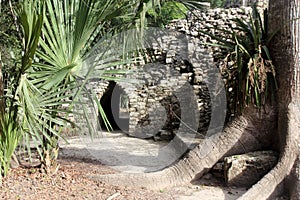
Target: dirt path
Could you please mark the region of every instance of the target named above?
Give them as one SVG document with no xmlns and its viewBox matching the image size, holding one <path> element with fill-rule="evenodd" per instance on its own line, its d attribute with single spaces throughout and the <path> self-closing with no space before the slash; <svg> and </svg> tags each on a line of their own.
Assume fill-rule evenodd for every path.
<svg viewBox="0 0 300 200">
<path fill-rule="evenodd" d="M 145 172 L 156 171 L 166 167 L 176 161 L 178 158 L 176 151 L 165 142 L 160 141 L 155 143 L 152 139 L 147 140 L 130 137 L 118 132 L 112 133 L 103 132 L 100 137 L 92 139 L 88 136 L 79 136 L 68 138 L 69 145 L 62 141 L 60 144 L 61 150 L 61 156 L 65 157 L 88 158 L 92 160 L 96 160 L 121 172 Z"/>
<path fill-rule="evenodd" d="M 129 137 L 121 133 L 103 133 L 102 138 L 96 138 L 92 141 L 88 136 L 74 137 L 68 139 L 69 144 L 63 144 L 62 142 L 61 156 L 66 158 L 73 157 L 80 159 L 85 158 L 93 159 L 121 173 L 134 172 L 146 172 L 155 171 L 166 167 L 175 161 L 179 157 L 171 147 L 169 147 L 167 142 L 155 142 L 152 140 L 145 140 Z M 211 200 L 228 200 L 235 199 L 246 191 L 244 188 L 231 188 L 225 187 L 223 180 L 217 179 L 210 174 L 197 182 L 192 184 L 174 188 L 168 191 L 163 191 L 172 194 L 172 199 L 185 200 L 196 200 L 200 199 Z"/>
<path fill-rule="evenodd" d="M 3 184 L 0 188 L 0 198 L 9 200 L 14 199 L 30 200 L 51 199 L 59 200 L 62 199 L 76 199 L 80 200 L 85 199 L 115 200 L 136 199 L 156 199 L 160 200 L 167 199 L 174 199 L 172 194 L 168 193 L 148 191 L 140 188 L 132 189 L 111 186 L 103 183 L 96 183 L 85 177 L 94 173 L 102 174 L 113 173 L 115 171 L 94 161 L 70 159 L 60 159 L 59 162 L 61 166 L 57 174 L 51 176 L 47 176 L 39 171 L 38 169 L 28 169 L 20 168 L 12 170 L 7 177 L 3 180 Z"/>
<path fill-rule="evenodd" d="M 92 142 L 86 137 L 74 137 L 68 138 L 69 144 L 60 143 L 61 149 L 59 161 L 60 167 L 59 171 L 53 176 L 48 176 L 42 173 L 36 168 L 22 168 L 12 169 L 7 177 L 3 180 L 3 184 L 0 188 L 0 198 L 5 199 L 26 199 L 30 200 L 47 199 L 68 199 L 133 200 L 138 199 L 142 200 L 146 199 L 169 200 L 169 199 L 180 200 L 233 200 L 246 191 L 242 188 L 230 188 L 224 187 L 222 180 L 214 178 L 210 173 L 196 183 L 159 191 L 152 191 L 140 188 L 125 188 L 112 186 L 104 183 L 97 183 L 87 177 L 94 174 L 124 173 L 129 172 L 140 172 L 157 170 L 163 167 L 174 159 L 172 151 L 161 151 L 167 144 L 163 142 L 155 142 L 151 140 L 143 140 L 127 137 L 118 133 L 106 135 L 102 138 L 97 139 Z M 160 161 L 165 158 L 165 162 Z"/>
</svg>

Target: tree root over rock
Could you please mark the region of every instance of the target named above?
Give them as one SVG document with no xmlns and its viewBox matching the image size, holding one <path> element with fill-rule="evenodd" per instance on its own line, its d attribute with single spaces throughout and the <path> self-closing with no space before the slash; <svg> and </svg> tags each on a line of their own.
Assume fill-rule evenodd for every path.
<svg viewBox="0 0 300 200">
<path fill-rule="evenodd" d="M 204 174 L 218 162 L 222 158 L 229 155 L 249 152 L 257 150 L 270 145 L 269 139 L 274 127 L 274 120 L 276 116 L 272 109 L 268 112 L 259 113 L 248 108 L 244 115 L 238 117 L 227 126 L 224 129 L 221 133 L 218 133 L 206 139 L 200 144 L 193 149 L 182 159 L 173 165 L 160 171 L 148 173 L 135 173 L 100 175 L 94 175 L 89 177 L 93 180 L 119 186 L 136 187 L 140 187 L 154 190 L 168 188 L 188 183 L 200 177 Z"/>
<path fill-rule="evenodd" d="M 276 166 L 257 183 L 250 188 L 246 193 L 239 198 L 239 200 L 267 199 L 275 192 L 276 188 L 290 173 L 299 154 L 298 141 L 299 141 L 298 134 L 295 134 L 295 132 L 300 133 L 300 127 L 299 110 L 298 105 L 290 104 L 288 108 L 287 117 L 288 122 L 287 123 L 285 140 L 285 144 L 281 154 L 280 159 Z"/>
</svg>

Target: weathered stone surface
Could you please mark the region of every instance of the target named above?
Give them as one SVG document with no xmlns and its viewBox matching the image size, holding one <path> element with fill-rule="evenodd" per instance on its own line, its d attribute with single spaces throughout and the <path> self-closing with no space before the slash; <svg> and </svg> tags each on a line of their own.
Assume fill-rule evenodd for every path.
<svg viewBox="0 0 300 200">
<path fill-rule="evenodd" d="M 211 116 L 210 93 L 207 86 L 207 77 L 210 76 L 208 68 L 222 68 L 222 53 L 219 47 L 209 49 L 202 44 L 205 43 L 212 43 L 216 41 L 207 35 L 200 33 L 200 31 L 206 31 L 219 37 L 224 36 L 220 29 L 225 29 L 229 30 L 236 25 L 231 20 L 235 18 L 246 19 L 251 10 L 250 6 L 241 8 L 223 9 L 213 9 L 194 11 L 188 14 L 188 19 L 174 20 L 166 27 L 170 30 L 174 30 L 174 35 L 167 35 L 160 38 L 158 43 L 153 43 L 153 54 L 156 59 L 154 63 L 145 65 L 137 69 L 134 65 L 131 69 L 136 71 L 128 78 L 131 80 L 137 80 L 139 84 L 121 83 L 116 83 L 128 95 L 129 103 L 129 126 L 128 134 L 134 136 L 142 131 L 165 130 L 176 134 L 178 129 L 183 110 L 182 105 L 188 103 L 180 100 L 180 96 L 189 96 L 183 93 L 178 94 L 179 89 L 185 84 L 189 83 L 196 97 L 197 104 L 195 108 L 190 107 L 188 110 L 198 111 L 199 117 L 198 127 L 194 128 L 196 132 L 205 134 L 209 125 Z M 109 83 L 106 81 L 93 80 L 90 84 L 92 89 L 100 100 L 105 92 L 106 93 Z M 188 45 L 180 39 L 182 33 L 186 34 L 188 38 Z M 168 117 L 162 127 L 157 127 L 158 123 L 163 120 L 164 114 Z M 162 112 L 157 112 L 157 107 L 163 107 Z M 185 123 L 190 122 L 185 119 Z"/>
<path fill-rule="evenodd" d="M 224 158 L 224 172 L 225 180 L 226 184 L 230 186 L 247 187 L 251 186 L 259 180 L 270 170 L 274 167 L 277 162 L 277 158 L 278 156 L 276 152 L 272 151 L 259 151 L 255 152 L 251 152 L 246 154 L 236 155 Z"/>
<path fill-rule="evenodd" d="M 20 165 L 20 164 L 18 160 L 16 155 L 14 154 L 13 153 L 12 158 L 10 162 L 10 168 L 14 169 L 19 167 Z"/>
<path fill-rule="evenodd" d="M 269 0 L 245 0 L 247 1 L 243 0 L 226 0 L 225 3 L 224 7 L 229 8 L 231 8 L 243 6 L 250 6 L 254 3 L 257 3 L 258 7 L 265 8 L 269 7 L 268 6 L 268 4 Z"/>
</svg>

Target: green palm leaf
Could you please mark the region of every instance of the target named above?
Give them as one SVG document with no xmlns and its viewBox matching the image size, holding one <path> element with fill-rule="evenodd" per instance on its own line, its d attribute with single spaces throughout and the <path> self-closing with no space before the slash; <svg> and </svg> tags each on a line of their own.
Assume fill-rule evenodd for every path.
<svg viewBox="0 0 300 200">
<path fill-rule="evenodd" d="M 6 132 L 9 137 L 20 137 L 15 133 L 19 131 L 30 155 L 30 142 L 34 142 L 45 166 L 50 154 L 52 159 L 57 158 L 57 140 L 61 135 L 62 128 L 68 123 L 74 123 L 68 119 L 71 113 L 81 119 L 85 120 L 90 133 L 96 132 L 94 125 L 90 118 L 90 108 L 97 110 L 89 103 L 84 103 L 87 98 L 90 103 L 96 100 L 95 95 L 90 92 L 87 85 L 91 73 L 97 74 L 98 78 L 110 80 L 120 81 L 126 70 L 118 70 L 113 67 L 129 64 L 135 60 L 131 57 L 138 55 L 136 46 L 141 40 L 148 10 L 152 8 L 159 8 L 163 0 L 148 0 L 144 1 L 128 0 L 109 0 L 105 1 L 97 0 L 23 0 L 18 17 L 22 31 L 23 41 L 23 53 L 20 67 L 13 68 L 10 81 L 12 84 L 7 89 L 6 99 L 8 99 L 7 108 L 9 115 L 1 112 L 1 125 L 3 130 L 0 136 L 4 137 Z M 109 49 L 117 44 L 110 44 L 105 46 L 109 51 L 96 57 L 98 65 L 85 69 L 83 63 L 92 56 L 88 54 L 99 39 L 106 40 L 105 34 L 109 36 L 135 27 L 139 28 L 129 36 L 120 37 L 120 44 L 125 44 L 115 49 Z M 0 170 L 6 171 L 6 166 L 2 165 L 8 162 L 5 156 L 6 143 L 0 143 Z M 108 127 L 110 126 L 100 103 L 96 101 L 99 112 Z M 14 139 L 15 143 L 9 144 L 13 151 L 18 140 Z M 81 104 L 82 112 L 72 109 Z M 85 77 L 77 73 L 86 71 Z M 190 1 L 184 1 L 188 5 L 192 5 Z M 5 142 L 8 140 L 2 139 L 0 140 Z"/>
</svg>

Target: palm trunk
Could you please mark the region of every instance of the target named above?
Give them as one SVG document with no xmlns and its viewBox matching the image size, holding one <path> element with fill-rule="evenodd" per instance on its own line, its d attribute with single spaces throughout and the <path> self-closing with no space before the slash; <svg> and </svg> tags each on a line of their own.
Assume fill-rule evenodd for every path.
<svg viewBox="0 0 300 200">
<path fill-rule="evenodd" d="M 58 140 L 59 138 L 48 130 L 48 135 L 50 139 L 50 140 L 44 136 L 43 137 L 43 154 L 41 158 L 41 168 L 48 174 L 52 175 L 56 173 L 58 171 L 59 165 L 57 162 L 58 155 L 59 151 Z M 48 125 L 53 129 L 55 129 L 54 125 L 52 125 L 49 121 Z"/>
<path fill-rule="evenodd" d="M 276 167 L 260 181 L 239 199 L 266 199 L 274 192 L 276 192 L 277 185 L 283 182 L 288 190 L 289 190 L 291 199 L 300 199 L 300 180 L 299 175 L 300 165 L 299 154 L 300 112 L 300 68 L 299 64 L 300 58 L 299 52 L 300 38 L 300 26 L 298 18 L 300 17 L 300 2 L 297 0 L 275 0 L 270 3 L 270 26 L 274 31 L 279 27 L 284 26 L 276 37 L 272 47 L 273 53 L 274 63 L 277 68 L 277 76 L 279 81 L 278 102 L 279 106 L 278 129 L 278 135 L 280 139 L 281 158 Z M 284 179 L 290 174 L 289 178 L 284 181 Z"/>
<path fill-rule="evenodd" d="M 291 103 L 288 109 L 287 117 L 289 118 L 288 127 L 284 148 L 282 152 L 281 157 L 277 165 L 266 175 L 262 179 L 243 195 L 238 199 L 241 200 L 266 199 L 270 198 L 273 194 L 278 196 L 276 189 L 282 182 L 290 173 L 293 167 L 295 161 L 299 152 L 298 151 L 298 139 L 299 141 L 298 135 L 293 132 L 295 131 L 300 123 L 300 119 L 294 114 L 300 112 L 299 107 Z M 298 197 L 293 199 L 299 199 Z"/>
</svg>

